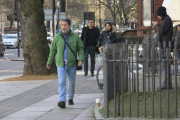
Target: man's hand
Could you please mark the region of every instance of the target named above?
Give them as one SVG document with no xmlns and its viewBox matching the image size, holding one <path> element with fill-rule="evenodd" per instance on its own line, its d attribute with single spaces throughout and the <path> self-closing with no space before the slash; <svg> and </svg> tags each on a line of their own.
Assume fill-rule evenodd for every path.
<svg viewBox="0 0 180 120">
<path fill-rule="evenodd" d="M 158 23 L 157 21 L 152 21 L 152 23 L 155 27 Z"/>
<path fill-rule="evenodd" d="M 82 62 L 78 62 L 78 66 L 82 66 L 83 63 Z"/>
<path fill-rule="evenodd" d="M 46 67 L 49 71 L 50 67 L 51 69 L 50 65 L 46 65 Z"/>
</svg>

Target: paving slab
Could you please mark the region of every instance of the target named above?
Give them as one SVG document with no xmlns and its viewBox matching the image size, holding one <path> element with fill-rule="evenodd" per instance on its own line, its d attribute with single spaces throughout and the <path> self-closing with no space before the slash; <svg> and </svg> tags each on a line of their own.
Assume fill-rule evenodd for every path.
<svg viewBox="0 0 180 120">
<path fill-rule="evenodd" d="M 17 112 L 12 114 L 6 117 L 9 118 L 7 117 L 13 118 L 11 117 L 18 118 L 36 118 L 46 113 L 47 112 L 31 112 L 27 111 L 29 112 L 21 111 L 19 112 Z"/>
<path fill-rule="evenodd" d="M 93 117 L 83 117 L 81 118 L 77 117 L 72 120 L 95 120 L 95 118 Z"/>
<path fill-rule="evenodd" d="M 36 119 L 37 120 L 71 120 L 77 116 L 78 115 L 64 115 L 57 113 L 51 113 L 47 114 L 41 117 Z"/>
<path fill-rule="evenodd" d="M 51 101 L 41 101 L 36 103 L 30 106 L 33 107 L 43 107 L 41 106 L 45 107 L 48 107 L 57 106 L 57 102 Z"/>
<path fill-rule="evenodd" d="M 103 96 L 103 94 L 82 94 L 75 98 L 77 101 L 77 99 L 86 100 L 86 99 L 89 100 L 94 100 L 98 98 Z"/>
<path fill-rule="evenodd" d="M 69 109 L 71 108 L 62 109 L 58 107 L 54 109 L 49 113 L 55 114 L 60 113 L 58 114 L 67 115 L 77 115 L 83 112 L 85 110 L 81 108 L 75 109 Z"/>
<path fill-rule="evenodd" d="M 45 107 L 41 106 L 42 107 L 28 107 L 21 110 L 21 111 L 28 112 L 47 112 L 55 108 L 54 107 L 54 106 Z"/>
<path fill-rule="evenodd" d="M 35 120 L 35 118 L 17 118 L 11 117 L 13 118 L 9 117 L 8 118 L 4 118 L 0 119 L 1 120 Z"/>
</svg>

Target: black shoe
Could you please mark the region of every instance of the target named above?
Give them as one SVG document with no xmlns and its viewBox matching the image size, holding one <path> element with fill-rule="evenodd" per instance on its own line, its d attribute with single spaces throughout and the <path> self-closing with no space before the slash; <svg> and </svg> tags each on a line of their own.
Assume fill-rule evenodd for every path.
<svg viewBox="0 0 180 120">
<path fill-rule="evenodd" d="M 168 85 L 164 84 L 160 87 L 162 88 L 157 87 L 158 91 L 161 90 L 167 90 L 167 86 Z M 169 86 L 169 90 L 172 90 L 173 89 L 172 85 L 170 88 Z"/>
<path fill-rule="evenodd" d="M 61 101 L 59 103 L 58 101 L 58 106 L 62 108 L 66 108 L 65 102 Z"/>
<path fill-rule="evenodd" d="M 94 74 L 91 74 L 91 76 L 94 76 Z"/>
<path fill-rule="evenodd" d="M 68 100 L 68 104 L 70 105 L 74 105 L 74 104 L 73 100 Z"/>
<path fill-rule="evenodd" d="M 85 73 L 84 76 L 87 76 L 89 74 Z"/>
</svg>

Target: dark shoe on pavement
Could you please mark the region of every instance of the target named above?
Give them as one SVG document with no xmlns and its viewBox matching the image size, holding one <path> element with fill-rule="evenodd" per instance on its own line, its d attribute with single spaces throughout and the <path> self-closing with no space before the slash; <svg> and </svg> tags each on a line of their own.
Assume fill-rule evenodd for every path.
<svg viewBox="0 0 180 120">
<path fill-rule="evenodd" d="M 164 84 L 160 87 L 162 88 L 157 87 L 158 91 L 161 90 L 167 90 L 167 86 L 168 85 Z M 170 88 L 169 86 L 169 90 L 172 90 L 173 89 L 172 85 Z"/>
<path fill-rule="evenodd" d="M 84 76 L 87 76 L 89 74 L 85 73 Z"/>
<path fill-rule="evenodd" d="M 59 103 L 58 101 L 58 106 L 62 108 L 66 108 L 65 102 L 61 101 Z"/>
<path fill-rule="evenodd" d="M 94 74 L 91 74 L 91 76 L 94 76 Z"/>
<path fill-rule="evenodd" d="M 73 100 L 69 100 L 68 103 L 70 105 L 74 105 L 74 104 Z"/>
</svg>

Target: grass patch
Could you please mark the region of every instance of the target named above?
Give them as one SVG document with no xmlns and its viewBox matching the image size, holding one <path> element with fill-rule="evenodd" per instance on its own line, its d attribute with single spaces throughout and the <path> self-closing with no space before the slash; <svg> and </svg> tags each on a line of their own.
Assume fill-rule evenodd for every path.
<svg viewBox="0 0 180 120">
<path fill-rule="evenodd" d="M 163 91 L 161 92 L 162 104 L 162 118 L 168 118 L 168 104 L 167 97 L 168 99 L 167 91 Z M 154 118 L 160 118 L 160 96 L 158 91 L 155 91 L 154 94 Z M 152 118 L 152 92 L 147 92 L 146 95 L 146 110 L 147 118 Z M 174 118 L 175 116 L 175 91 L 170 91 L 169 98 L 169 102 L 170 110 L 169 108 L 170 114 L 170 118 Z M 137 118 L 137 100 L 136 93 L 131 93 L 131 117 L 133 118 Z M 145 118 L 145 105 L 144 94 L 145 93 L 141 92 L 139 94 L 139 117 L 141 118 Z M 128 117 L 129 119 L 129 93 L 125 93 L 124 96 L 124 117 Z M 110 108 L 109 115 L 110 117 L 114 117 L 114 99 L 111 99 L 109 103 L 109 110 Z M 178 115 L 180 115 L 180 92 L 177 93 L 178 101 Z M 103 108 L 98 111 L 104 116 L 102 117 L 106 117 L 104 108 Z M 116 115 L 118 119 L 122 117 L 121 110 L 121 102 L 120 105 L 120 116 Z M 116 99 L 116 112 L 118 112 L 118 104 Z M 120 97 L 120 103 L 121 101 L 121 95 Z"/>
</svg>

